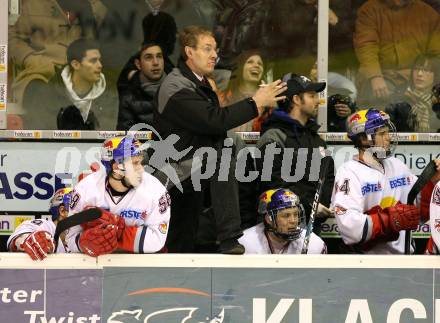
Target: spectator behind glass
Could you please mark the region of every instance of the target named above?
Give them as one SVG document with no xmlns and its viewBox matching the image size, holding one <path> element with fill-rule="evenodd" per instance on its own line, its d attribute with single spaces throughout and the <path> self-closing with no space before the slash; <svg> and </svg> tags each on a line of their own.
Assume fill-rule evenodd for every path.
<svg viewBox="0 0 440 323">
<path fill-rule="evenodd" d="M 163 12 L 159 12 L 155 14 L 150 13 L 143 18 L 142 25 L 144 36 L 143 44 L 149 44 L 154 43 L 161 47 L 163 55 L 164 65 L 164 70 L 168 75 L 174 67 L 174 66 L 169 57 L 171 56 L 174 50 L 176 40 L 177 26 L 173 17 L 167 13 Z M 135 53 L 128 61 L 123 68 L 117 81 L 118 92 L 124 91 L 129 85 L 129 82 L 136 70 L 138 70 L 134 60 L 138 57 Z"/>
<path fill-rule="evenodd" d="M 349 96 L 340 91 L 342 93 L 335 94 L 328 97 L 327 104 L 327 122 L 328 124 L 327 131 L 332 132 L 346 132 L 346 120 L 348 116 L 355 112 L 356 108 L 356 105 Z"/>
<path fill-rule="evenodd" d="M 332 132 L 346 132 L 346 118 L 356 110 L 355 100 L 357 96 L 357 90 L 353 82 L 352 82 L 347 78 L 340 74 L 333 72 L 328 72 L 327 80 L 328 82 L 327 117 L 327 131 Z M 318 79 L 317 64 L 316 62 L 310 73 L 311 79 L 316 83 Z"/>
<path fill-rule="evenodd" d="M 49 83 L 38 81 L 33 82 L 33 88 L 32 95 L 25 95 L 23 102 L 27 110 L 26 119 L 27 125 L 37 129 L 57 129 L 70 130 L 91 130 L 100 129 L 99 124 L 95 115 L 99 114 L 100 118 L 113 119 L 114 105 L 105 93 L 106 83 L 102 70 L 101 57 L 99 47 L 94 41 L 83 39 L 77 39 L 67 48 L 67 59 L 69 63 L 62 69 L 58 70 Z"/>
<path fill-rule="evenodd" d="M 397 131 L 429 132 L 432 106 L 432 87 L 440 81 L 440 60 L 436 57 L 424 55 L 419 55 L 414 62 L 411 72 L 409 84 L 406 90 L 396 103 L 390 104 L 386 109 L 396 126 Z"/>
<path fill-rule="evenodd" d="M 440 16 L 431 7 L 420 0 L 369 0 L 359 9 L 356 24 L 356 29 L 354 37 L 354 45 L 360 65 L 358 78 L 359 90 L 359 101 L 363 104 L 369 103 L 382 104 L 388 101 L 389 96 L 399 91 L 407 82 L 410 78 L 410 68 L 418 54 L 428 54 L 440 55 Z"/>
<path fill-rule="evenodd" d="M 119 110 L 117 130 L 129 130 L 134 124 L 141 123 L 151 124 L 153 120 L 154 98 L 159 87 L 166 75 L 164 72 L 164 63 L 163 52 L 160 46 L 154 43 L 143 45 L 137 57 L 134 62 L 138 70 L 131 78 L 128 83 L 128 87 L 124 90 L 119 90 Z"/>
<path fill-rule="evenodd" d="M 150 13 L 149 15 L 145 16 L 142 22 L 142 26 L 144 37 L 144 43 L 149 43 L 154 42 L 158 43 L 161 47 L 163 52 L 165 69 L 166 73 L 170 72 L 174 66 L 169 57 L 173 54 L 176 42 L 177 26 L 174 18 L 170 15 L 165 12 L 158 12 L 155 14 Z"/>
<path fill-rule="evenodd" d="M 74 1 L 36 0 L 22 0 L 21 14 L 14 26 L 9 27 L 8 35 L 9 55 L 13 62 L 18 73 L 12 84 L 13 95 L 18 104 L 22 103 L 24 92 L 28 90 L 28 84 L 35 80 L 47 83 L 55 75 L 55 66 L 66 64 L 66 49 L 71 42 L 81 37 L 94 38 L 97 25 L 101 22 L 106 12 L 105 8 L 100 0 L 93 1 L 81 0 Z"/>
<path fill-rule="evenodd" d="M 227 106 L 233 104 L 246 98 L 251 97 L 256 93 L 263 78 L 264 70 L 264 64 L 261 55 L 258 51 L 248 51 L 243 53 L 237 58 L 236 67 L 232 72 L 230 81 L 227 88 L 226 92 L 219 94 L 222 106 Z M 242 131 L 246 132 L 253 131 L 259 131 L 261 128 L 261 122 L 257 122 L 262 117 L 258 117 L 232 130 L 236 132 Z"/>
</svg>

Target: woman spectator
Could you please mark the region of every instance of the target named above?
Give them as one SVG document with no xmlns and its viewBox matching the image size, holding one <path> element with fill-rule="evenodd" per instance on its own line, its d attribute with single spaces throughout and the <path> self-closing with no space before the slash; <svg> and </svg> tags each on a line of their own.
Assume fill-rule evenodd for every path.
<svg viewBox="0 0 440 323">
<path fill-rule="evenodd" d="M 264 72 L 264 63 L 261 54 L 257 51 L 248 51 L 238 55 L 236 67 L 232 72 L 230 81 L 225 92 L 219 93 L 220 102 L 222 106 L 227 106 L 244 99 L 252 96 L 256 93 L 263 78 Z M 261 127 L 261 118 L 264 118 L 265 114 L 240 126 L 234 129 L 235 132 L 242 131 L 240 132 L 259 131 Z"/>
<path fill-rule="evenodd" d="M 436 57 L 429 55 L 419 55 L 415 60 L 412 68 L 408 87 L 397 103 L 390 104 L 386 109 L 395 123 L 398 131 L 429 132 L 432 106 L 432 87 L 440 81 L 440 60 Z M 401 113 L 405 111 L 407 113 Z"/>
</svg>

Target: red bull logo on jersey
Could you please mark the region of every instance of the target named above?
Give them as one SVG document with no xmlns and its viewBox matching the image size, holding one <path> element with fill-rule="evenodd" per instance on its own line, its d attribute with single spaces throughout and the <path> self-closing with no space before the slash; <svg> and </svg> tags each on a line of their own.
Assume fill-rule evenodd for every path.
<svg viewBox="0 0 440 323">
<path fill-rule="evenodd" d="M 349 122 L 351 122 L 360 121 L 362 118 L 360 114 L 358 113 L 354 114 L 350 119 Z"/>
<path fill-rule="evenodd" d="M 129 210 L 122 210 L 119 215 L 125 219 L 144 220 L 147 218 L 147 212 L 143 211 L 143 212 L 135 210 L 127 209 Z"/>
<path fill-rule="evenodd" d="M 373 193 L 378 192 L 383 190 L 382 186 L 379 182 L 377 183 L 366 183 L 361 189 L 362 195 L 365 195 L 369 193 Z"/>
</svg>

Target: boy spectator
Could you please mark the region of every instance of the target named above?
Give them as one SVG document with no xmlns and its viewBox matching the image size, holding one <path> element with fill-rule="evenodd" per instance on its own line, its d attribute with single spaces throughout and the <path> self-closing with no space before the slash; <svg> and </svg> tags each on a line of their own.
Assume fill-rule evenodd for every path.
<svg viewBox="0 0 440 323">
<path fill-rule="evenodd" d="M 154 43 L 144 44 L 138 54 L 135 60 L 135 64 L 138 70 L 134 74 L 128 82 L 128 86 L 125 90 L 119 89 L 119 109 L 117 130 L 129 130 L 134 124 L 141 123 L 151 124 L 153 120 L 154 98 L 159 87 L 166 75 L 164 72 L 164 58 L 162 50 L 160 46 Z"/>
<path fill-rule="evenodd" d="M 108 125 L 114 114 L 114 104 L 106 92 L 106 81 L 102 71 L 101 56 L 99 48 L 95 42 L 84 39 L 77 39 L 67 48 L 67 56 L 68 64 L 53 77 L 50 82 L 36 81 L 31 83 L 23 101 L 26 111 L 26 125 L 30 125 L 36 129 L 91 130 L 100 128 L 96 115 L 99 114 L 100 118 Z"/>
<path fill-rule="evenodd" d="M 146 15 L 142 21 L 143 36 L 144 36 L 143 44 L 155 44 L 161 48 L 164 68 L 163 68 L 166 74 L 170 73 L 175 66 L 174 65 L 170 58 L 174 50 L 176 40 L 177 28 L 176 22 L 172 16 L 164 12 L 159 12 Z M 118 93 L 125 91 L 130 85 L 130 81 L 134 72 L 139 69 L 135 64 L 135 60 L 138 56 L 138 52 L 128 60 L 123 67 L 117 81 Z"/>
<path fill-rule="evenodd" d="M 9 28 L 8 38 L 9 53 L 19 71 L 13 83 L 14 96 L 20 104 L 29 83 L 33 81 L 43 81 L 47 83 L 55 75 L 55 67 L 66 64 L 66 48 L 75 40 L 81 38 L 91 38 L 95 36 L 97 26 L 102 22 L 107 11 L 101 0 L 79 0 L 75 1 L 57 0 L 22 0 L 20 16 L 15 24 Z"/>
</svg>

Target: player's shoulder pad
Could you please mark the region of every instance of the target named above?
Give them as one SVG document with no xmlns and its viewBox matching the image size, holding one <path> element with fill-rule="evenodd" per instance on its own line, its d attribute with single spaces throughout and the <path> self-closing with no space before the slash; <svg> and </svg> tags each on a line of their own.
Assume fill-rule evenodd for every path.
<svg viewBox="0 0 440 323">
<path fill-rule="evenodd" d="M 348 160 L 338 167 L 336 171 L 336 177 L 339 175 L 343 174 L 352 173 L 356 173 L 356 169 L 360 167 L 362 164 L 354 160 Z"/>
<path fill-rule="evenodd" d="M 159 197 L 163 195 L 166 191 L 166 187 L 154 176 L 144 171 L 141 185 L 136 189 L 138 189 L 144 191 L 151 196 L 155 197 Z"/>
<path fill-rule="evenodd" d="M 411 172 L 408 166 L 401 160 L 395 157 L 391 156 L 384 160 L 395 168 L 404 169 L 411 173 Z"/>
<path fill-rule="evenodd" d="M 97 171 L 89 175 L 84 178 L 74 187 L 74 191 L 79 192 L 86 192 L 91 193 L 95 192 L 97 187 L 99 187 L 104 184 L 106 177 L 106 176 L 105 172 L 101 171 Z"/>
</svg>

